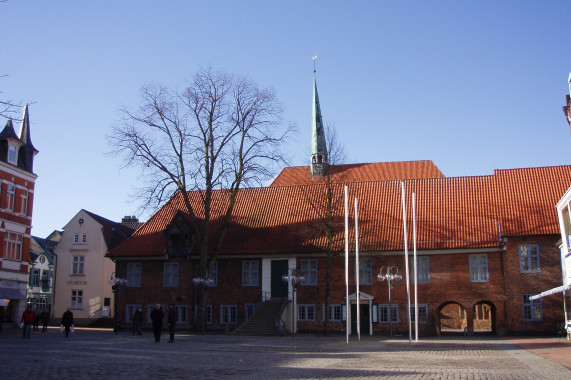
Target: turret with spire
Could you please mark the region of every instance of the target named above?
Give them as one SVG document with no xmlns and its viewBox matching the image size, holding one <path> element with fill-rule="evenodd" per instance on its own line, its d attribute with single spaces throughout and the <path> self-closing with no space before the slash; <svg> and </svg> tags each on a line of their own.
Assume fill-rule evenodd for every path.
<svg viewBox="0 0 571 380">
<path fill-rule="evenodd" d="M 28 104 L 24 108 L 19 136 L 15 133 L 12 120 L 10 118 L 5 127 L 0 134 L 0 161 L 7 162 L 33 174 L 33 160 L 38 151 L 32 144 L 30 134 L 30 125 L 29 121 Z"/>
<path fill-rule="evenodd" d="M 24 108 L 21 127 L 19 137 L 24 144 L 20 147 L 18 157 L 18 166 L 27 171 L 33 172 L 33 162 L 35 155 L 39 152 L 33 145 L 31 139 L 30 132 L 30 128 L 28 108 L 28 103 Z"/>
<path fill-rule="evenodd" d="M 312 176 L 323 176 L 326 172 L 328 168 L 328 158 L 325 134 L 320 107 L 316 83 L 316 77 L 315 62 L 316 56 L 313 57 L 314 63 L 314 75 L 313 98 L 312 123 L 312 137 L 311 144 L 310 167 Z"/>
</svg>

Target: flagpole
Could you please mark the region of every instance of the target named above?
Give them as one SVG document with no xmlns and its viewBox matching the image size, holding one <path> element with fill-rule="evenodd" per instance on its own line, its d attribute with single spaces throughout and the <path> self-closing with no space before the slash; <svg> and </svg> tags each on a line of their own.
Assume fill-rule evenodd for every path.
<svg viewBox="0 0 571 380">
<path fill-rule="evenodd" d="M 349 245 L 348 238 L 349 240 L 348 234 L 349 230 L 348 225 L 348 188 L 349 187 L 345 186 L 345 197 L 344 201 L 345 211 L 345 274 L 346 296 L 346 339 L 348 344 L 349 342 L 350 315 L 349 285 L 348 278 L 348 257 Z"/>
<path fill-rule="evenodd" d="M 356 305 L 357 314 L 356 312 L 357 324 L 357 329 L 358 339 L 360 342 L 360 292 L 359 287 L 360 283 L 359 270 L 359 246 L 358 223 L 358 202 L 356 197 L 355 199 L 355 227 L 356 263 L 355 267 L 356 285 L 356 299 L 357 307 Z"/>
<path fill-rule="evenodd" d="M 414 295 L 415 317 L 415 342 L 418 342 L 418 326 L 419 322 L 418 305 L 418 291 L 417 287 L 418 279 L 417 254 L 417 247 L 416 214 L 416 207 L 415 194 L 413 191 L 412 195 L 413 213 L 413 242 L 414 246 L 413 251 L 414 257 L 413 261 L 414 285 Z"/>
<path fill-rule="evenodd" d="M 406 213 L 405 190 L 404 181 L 401 181 L 402 200 L 403 216 L 404 243 L 405 253 L 405 273 L 407 296 L 407 314 L 408 318 L 409 338 L 409 343 L 412 343 L 412 339 L 410 307 L 410 289 L 409 276 L 408 253 L 407 225 Z"/>
</svg>

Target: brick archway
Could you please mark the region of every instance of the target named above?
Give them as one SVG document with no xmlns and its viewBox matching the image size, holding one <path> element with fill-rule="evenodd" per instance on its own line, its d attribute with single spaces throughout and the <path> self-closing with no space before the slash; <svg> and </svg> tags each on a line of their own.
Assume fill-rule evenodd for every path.
<svg viewBox="0 0 571 380">
<path fill-rule="evenodd" d="M 465 308 L 462 304 L 456 301 L 449 301 L 440 305 L 437 312 L 438 319 L 437 326 L 438 330 L 443 334 L 463 334 L 468 325 L 468 320 L 470 316 L 470 310 Z"/>
<path fill-rule="evenodd" d="M 477 302 L 473 307 L 473 331 L 476 333 L 481 333 L 496 334 L 497 328 L 497 321 L 496 316 L 497 314 L 495 305 L 491 302 L 484 300 Z"/>
</svg>

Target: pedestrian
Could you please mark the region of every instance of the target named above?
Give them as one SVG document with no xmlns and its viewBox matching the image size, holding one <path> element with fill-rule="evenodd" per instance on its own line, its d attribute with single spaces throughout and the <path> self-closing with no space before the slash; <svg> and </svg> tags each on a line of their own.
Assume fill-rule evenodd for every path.
<svg viewBox="0 0 571 380">
<path fill-rule="evenodd" d="M 132 319 L 133 325 L 133 335 L 137 334 L 138 335 L 142 335 L 142 319 L 143 321 L 142 309 L 138 308 L 133 315 Z"/>
<path fill-rule="evenodd" d="M 41 314 L 42 328 L 42 333 L 47 332 L 47 327 L 49 323 L 49 313 L 47 310 L 43 310 Z"/>
<path fill-rule="evenodd" d="M 21 318 L 21 322 L 23 330 L 23 338 L 30 338 L 31 330 L 33 322 L 34 324 L 35 318 L 35 314 L 33 311 L 31 306 L 28 306 L 26 310 L 23 313 Z"/>
<path fill-rule="evenodd" d="M 70 331 L 73 326 L 74 322 L 73 317 L 73 313 L 72 313 L 70 308 L 67 308 L 67 310 L 63 315 L 61 321 L 61 325 L 64 327 L 65 331 L 65 336 L 68 337 Z"/>
<path fill-rule="evenodd" d="M 33 325 L 33 331 L 39 331 L 40 317 L 40 313 L 36 311 Z"/>
<path fill-rule="evenodd" d="M 164 312 L 162 311 L 162 307 L 161 305 L 157 305 L 155 309 L 151 312 L 150 317 L 152 321 L 152 324 L 155 338 L 155 342 L 160 342 L 160 339 L 163 322 L 164 316 Z"/>
<path fill-rule="evenodd" d="M 172 304 L 169 307 L 169 311 L 167 321 L 169 329 L 170 337 L 170 341 L 169 339 L 168 343 L 174 343 L 174 339 L 176 322 L 177 317 L 176 312 L 175 306 L 176 305 Z"/>
</svg>

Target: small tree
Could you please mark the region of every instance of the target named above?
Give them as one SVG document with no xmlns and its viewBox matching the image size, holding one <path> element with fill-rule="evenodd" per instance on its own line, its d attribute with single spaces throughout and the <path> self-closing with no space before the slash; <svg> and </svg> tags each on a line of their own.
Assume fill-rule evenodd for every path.
<svg viewBox="0 0 571 380">
<path fill-rule="evenodd" d="M 156 209 L 177 192 L 182 196 L 193 234 L 194 245 L 199 253 L 199 276 L 206 279 L 221 249 L 232 215 L 237 195 L 241 187 L 260 183 L 273 175 L 275 164 L 282 164 L 284 160 L 279 148 L 294 127 L 290 124 L 284 125 L 281 118 L 282 110 L 273 89 L 260 89 L 248 79 L 213 70 L 209 68 L 198 72 L 183 92 L 177 92 L 162 86 L 150 85 L 141 88 L 142 104 L 136 111 L 122 110 L 123 118 L 115 125 L 109 138 L 113 151 L 124 156 L 125 164 L 139 167 L 146 184 L 138 193 L 145 208 Z M 225 194 L 225 203 L 215 207 L 223 207 L 221 226 L 214 247 L 208 247 L 213 206 L 213 193 L 216 189 Z M 203 311 L 206 304 L 206 292 L 203 284 L 199 291 L 199 303 Z M 198 193 L 199 202 L 190 201 L 189 190 Z M 204 331 L 204 313 L 199 315 L 198 326 Z"/>
<path fill-rule="evenodd" d="M 303 187 L 303 193 L 313 215 L 316 216 L 315 221 L 309 228 L 307 232 L 311 235 L 324 236 L 326 240 L 326 275 L 324 333 L 329 334 L 329 327 L 331 296 L 331 274 L 333 258 L 339 254 L 339 250 L 333 250 L 337 243 L 344 240 L 344 236 L 340 233 L 344 230 L 343 213 L 343 175 L 338 175 L 333 179 L 337 165 L 345 163 L 347 159 L 343 145 L 339 141 L 335 126 L 329 126 L 326 133 L 328 150 L 329 166 L 322 177 L 317 177 L 316 184 L 309 187 Z"/>
</svg>

